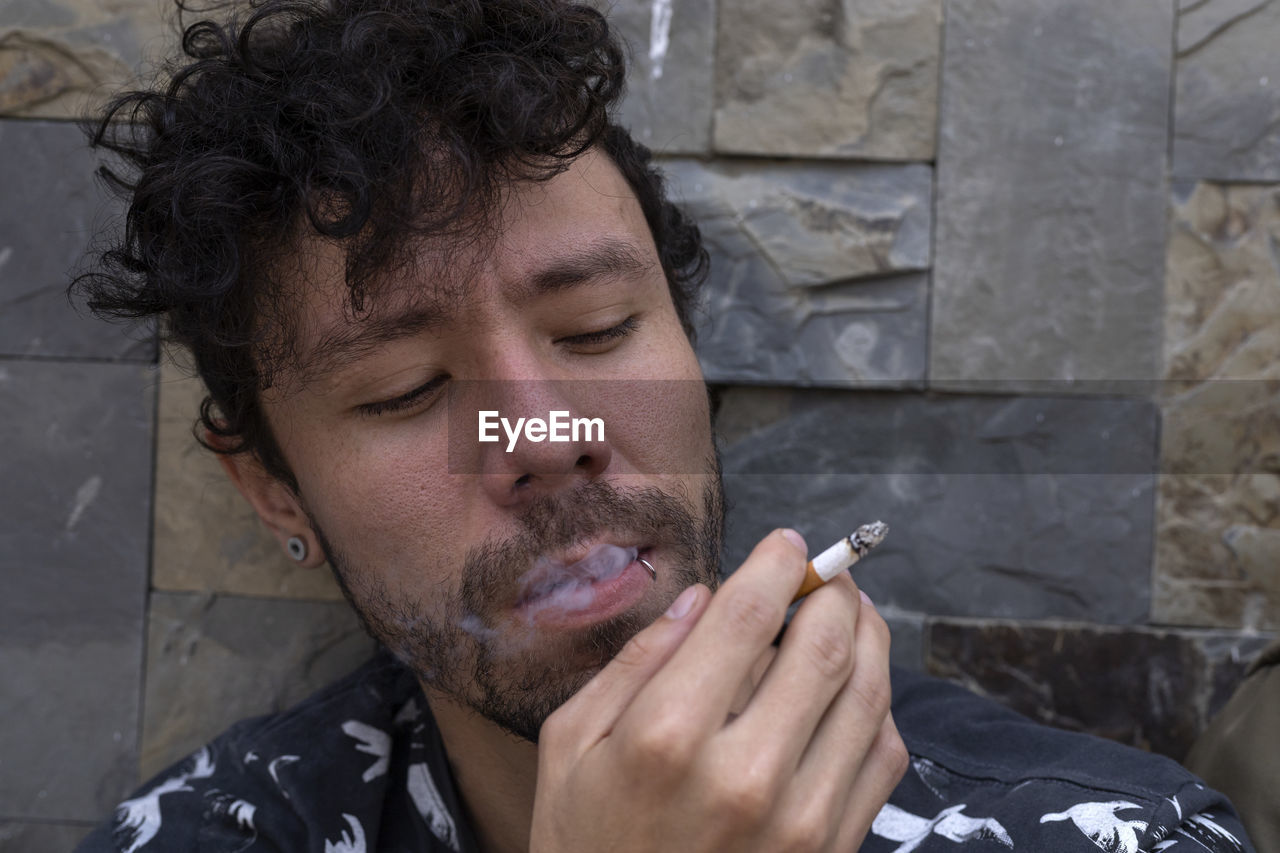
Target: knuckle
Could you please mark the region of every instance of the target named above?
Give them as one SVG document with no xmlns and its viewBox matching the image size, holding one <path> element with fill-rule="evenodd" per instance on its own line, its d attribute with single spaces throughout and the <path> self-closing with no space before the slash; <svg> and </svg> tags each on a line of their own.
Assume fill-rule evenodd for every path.
<svg viewBox="0 0 1280 853">
<path fill-rule="evenodd" d="M 727 595 L 724 604 L 726 611 L 726 618 L 733 629 L 748 635 L 766 634 L 776 631 L 775 624 L 781 622 L 780 608 L 760 593 L 749 589 L 736 590 L 732 595 Z"/>
<path fill-rule="evenodd" d="M 887 675 L 874 666 L 865 668 L 876 671 L 862 675 L 859 667 L 848 685 L 856 702 L 861 705 L 865 713 L 877 719 L 886 717 L 890 709 L 892 697 L 890 683 Z"/>
<path fill-rule="evenodd" d="M 830 835 L 826 816 L 802 812 L 802 817 L 788 821 L 787 825 L 780 831 L 776 849 L 790 853 L 810 853 L 826 849 Z"/>
<path fill-rule="evenodd" d="M 900 780 L 910 767 L 910 754 L 895 726 L 889 725 L 879 734 L 875 748 L 878 759 L 885 767 L 886 771 L 892 774 L 895 780 Z"/>
<path fill-rule="evenodd" d="M 653 651 L 654 644 L 643 630 L 631 638 L 613 658 L 613 662 L 628 668 L 637 667 L 649 659 Z"/>
<path fill-rule="evenodd" d="M 649 772 L 664 776 L 688 766 L 692 752 L 687 724 L 676 714 L 667 713 L 654 715 L 630 742 L 630 750 L 633 760 Z"/>
<path fill-rule="evenodd" d="M 713 798 L 719 811 L 736 823 L 750 825 L 759 823 L 773 808 L 776 796 L 776 784 L 767 768 L 760 762 L 752 762 L 723 775 L 719 780 Z"/>
<path fill-rule="evenodd" d="M 846 678 L 852 669 L 853 661 L 852 638 L 847 627 L 827 622 L 813 625 L 801 637 L 802 651 L 811 664 L 823 677 L 834 680 Z"/>
</svg>

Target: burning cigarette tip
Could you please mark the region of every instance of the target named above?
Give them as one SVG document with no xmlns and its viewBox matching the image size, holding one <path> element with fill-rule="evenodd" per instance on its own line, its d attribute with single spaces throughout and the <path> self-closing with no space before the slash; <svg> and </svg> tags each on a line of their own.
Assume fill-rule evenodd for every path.
<svg viewBox="0 0 1280 853">
<path fill-rule="evenodd" d="M 807 595 L 856 563 L 884 540 L 888 532 L 888 525 L 881 521 L 877 521 L 860 526 L 856 530 L 813 558 L 807 565 L 805 579 L 795 596 L 793 602 Z"/>
</svg>

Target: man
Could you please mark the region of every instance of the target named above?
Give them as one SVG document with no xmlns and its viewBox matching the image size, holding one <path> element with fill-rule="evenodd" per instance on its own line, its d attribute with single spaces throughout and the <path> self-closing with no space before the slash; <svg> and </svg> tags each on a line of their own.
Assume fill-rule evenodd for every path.
<svg viewBox="0 0 1280 853">
<path fill-rule="evenodd" d="M 135 168 L 127 233 L 84 284 L 102 313 L 162 317 L 170 336 L 189 349 L 210 393 L 201 422 L 229 475 L 293 558 L 310 566 L 326 560 L 385 655 L 287 714 L 244 723 L 140 790 L 82 850 L 954 850 L 1250 850 L 1227 802 L 1172 763 L 1099 741 L 1047 731 L 938 682 L 888 673 L 888 628 L 846 575 L 811 594 L 774 646 L 808 551 L 794 530 L 772 532 L 722 586 L 718 584 L 722 499 L 706 394 L 689 339 L 690 302 L 704 262 L 696 230 L 666 199 L 646 152 L 607 119 L 622 86 L 621 52 L 596 12 L 554 0 L 334 0 L 309 5 L 266 3 L 241 25 L 198 24 L 187 31 L 189 62 L 162 91 L 122 98 L 97 138 Z M 557 411 L 586 427 L 553 442 Z M 507 423 L 492 442 L 485 423 Z"/>
</svg>

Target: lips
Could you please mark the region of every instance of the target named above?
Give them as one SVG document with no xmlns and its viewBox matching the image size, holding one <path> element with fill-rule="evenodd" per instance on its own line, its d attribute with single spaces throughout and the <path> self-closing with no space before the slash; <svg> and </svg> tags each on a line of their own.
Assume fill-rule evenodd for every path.
<svg viewBox="0 0 1280 853">
<path fill-rule="evenodd" d="M 564 599 L 563 604 L 569 604 L 572 594 L 598 583 L 614 579 L 634 561 L 642 549 L 632 546 L 622 546 L 605 542 L 589 547 L 578 559 L 568 563 L 555 558 L 544 556 L 539 558 L 532 569 L 521 580 L 521 590 L 516 604 L 518 608 L 541 603 L 545 600 L 558 598 Z"/>
</svg>

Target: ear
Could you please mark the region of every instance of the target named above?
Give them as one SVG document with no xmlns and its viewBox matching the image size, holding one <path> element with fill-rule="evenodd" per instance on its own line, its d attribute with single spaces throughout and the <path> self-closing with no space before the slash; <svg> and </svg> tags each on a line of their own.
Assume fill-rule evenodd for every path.
<svg viewBox="0 0 1280 853">
<path fill-rule="evenodd" d="M 230 454 L 218 454 L 218 459 L 230 479 L 278 541 L 287 555 L 289 538 L 300 537 L 306 545 L 306 556 L 297 562 L 301 567 L 314 568 L 324 565 L 326 559 L 308 518 L 296 496 L 287 486 L 267 472 L 253 453 L 241 452 Z"/>
</svg>

